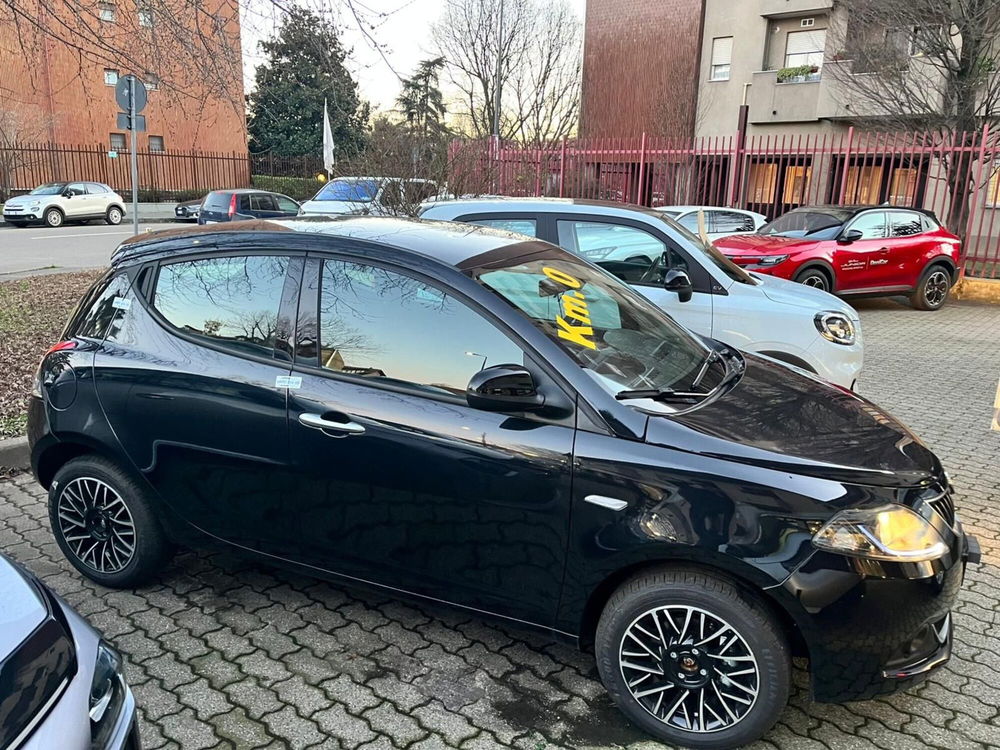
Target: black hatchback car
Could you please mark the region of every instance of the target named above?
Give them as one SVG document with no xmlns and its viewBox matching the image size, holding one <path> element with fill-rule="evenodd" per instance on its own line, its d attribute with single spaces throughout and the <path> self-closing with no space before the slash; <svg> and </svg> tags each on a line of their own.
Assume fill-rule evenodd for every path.
<svg viewBox="0 0 1000 750">
<path fill-rule="evenodd" d="M 131 587 L 151 579 L 166 561 L 173 543 L 226 545 L 332 579 L 447 603 L 533 626 L 594 649 L 602 680 L 629 719 L 663 740 L 692 747 L 723 748 L 749 742 L 769 729 L 787 701 L 792 655 L 809 658 L 814 697 L 825 702 L 865 698 L 914 683 L 950 658 L 951 614 L 968 561 L 978 561 L 978 547 L 956 518 L 951 485 L 937 459 L 910 431 L 865 399 L 774 362 L 692 335 L 647 300 L 597 267 L 550 244 L 491 229 L 389 218 L 317 219 L 236 224 L 143 235 L 122 245 L 41 364 L 29 422 L 33 471 L 48 492 L 53 533 L 73 566 L 101 585 Z M 101 483 L 103 496 L 83 503 L 70 489 L 82 479 Z"/>
<path fill-rule="evenodd" d="M 269 219 L 293 217 L 299 214 L 300 204 L 287 196 L 276 193 L 252 189 L 215 190 L 205 196 L 198 211 L 197 220 L 200 225 L 252 219 Z"/>
</svg>

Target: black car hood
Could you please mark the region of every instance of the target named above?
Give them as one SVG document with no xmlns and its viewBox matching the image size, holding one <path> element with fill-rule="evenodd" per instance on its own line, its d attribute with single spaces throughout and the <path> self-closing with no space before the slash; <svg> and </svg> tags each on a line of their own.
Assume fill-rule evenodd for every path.
<svg viewBox="0 0 1000 750">
<path fill-rule="evenodd" d="M 874 404 L 853 393 L 791 370 L 780 364 L 746 354 L 746 368 L 739 381 L 719 397 L 686 414 L 649 417 L 646 439 L 650 442 L 702 454 L 837 481 L 884 486 L 914 486 L 941 475 L 941 467 L 936 457 L 912 432 Z"/>
</svg>

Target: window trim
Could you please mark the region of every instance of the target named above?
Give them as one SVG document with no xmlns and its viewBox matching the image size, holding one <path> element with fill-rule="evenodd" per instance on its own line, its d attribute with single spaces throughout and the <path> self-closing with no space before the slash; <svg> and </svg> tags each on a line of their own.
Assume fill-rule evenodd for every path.
<svg viewBox="0 0 1000 750">
<path fill-rule="evenodd" d="M 443 289 L 441 281 L 409 266 L 391 261 L 376 259 L 342 250 L 313 250 L 306 253 L 307 259 L 301 289 L 310 291 L 308 295 L 300 292 L 296 329 L 294 335 L 296 342 L 300 340 L 300 326 L 311 318 L 315 324 L 316 347 L 315 363 L 305 361 L 296 355 L 291 363 L 292 371 L 348 383 L 470 408 L 466 399 L 451 394 L 430 392 L 419 387 L 380 381 L 379 379 L 342 373 L 322 367 L 319 361 L 321 326 L 319 314 L 323 261 L 332 260 L 372 266 L 413 278 L 456 299 L 488 321 L 522 350 L 526 360 L 539 369 L 553 382 L 574 405 L 572 415 L 551 419 L 515 410 L 500 413 L 517 414 L 548 423 L 570 423 L 585 407 L 590 420 L 604 426 L 604 421 L 558 370 L 550 365 L 544 356 L 507 323 L 462 290 L 450 285 Z M 308 307 L 303 309 L 303 299 Z"/>
<path fill-rule="evenodd" d="M 289 261 L 282 285 L 282 296 L 279 300 L 278 314 L 280 315 L 285 286 L 295 265 L 292 261 L 306 256 L 303 251 L 276 248 L 266 249 L 231 249 L 220 252 L 213 252 L 215 245 L 202 245 L 194 253 L 181 253 L 149 261 L 153 269 L 148 275 L 140 294 L 136 295 L 145 310 L 165 332 L 194 345 L 203 346 L 220 353 L 264 364 L 273 364 L 283 370 L 291 368 L 292 362 L 285 354 L 279 357 L 276 345 L 272 345 L 270 357 L 256 354 L 217 343 L 209 337 L 191 335 L 170 323 L 155 306 L 154 301 L 162 267 L 176 263 L 232 257 L 257 256 L 276 256 L 287 257 Z M 140 268 L 148 264 L 138 264 Z"/>
</svg>

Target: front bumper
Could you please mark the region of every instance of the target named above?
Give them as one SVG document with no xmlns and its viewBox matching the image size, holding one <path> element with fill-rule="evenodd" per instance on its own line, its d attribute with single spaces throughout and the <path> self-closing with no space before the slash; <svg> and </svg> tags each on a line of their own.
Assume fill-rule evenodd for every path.
<svg viewBox="0 0 1000 750">
<path fill-rule="evenodd" d="M 795 599 L 790 608 L 808 652 L 814 700 L 826 702 L 864 700 L 913 686 L 950 659 L 952 639 L 952 610 L 957 601 L 967 564 L 979 562 L 979 542 L 959 531 L 954 554 L 926 563 L 889 563 L 817 551 L 782 584 L 783 595 Z"/>
</svg>

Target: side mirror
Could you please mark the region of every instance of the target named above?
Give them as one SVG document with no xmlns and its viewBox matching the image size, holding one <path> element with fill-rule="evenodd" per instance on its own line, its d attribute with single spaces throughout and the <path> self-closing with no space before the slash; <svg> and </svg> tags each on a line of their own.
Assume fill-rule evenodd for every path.
<svg viewBox="0 0 1000 750">
<path fill-rule="evenodd" d="M 850 244 L 863 238 L 863 232 L 856 229 L 851 229 L 846 232 L 839 238 L 838 242 L 842 244 Z"/>
<path fill-rule="evenodd" d="M 67 190 L 68 191 L 65 191 L 61 194 L 63 198 L 69 199 L 73 197 L 73 193 Z"/>
<path fill-rule="evenodd" d="M 513 364 L 502 364 L 486 368 L 473 375 L 467 387 L 466 395 L 469 406 L 486 411 L 517 411 L 536 410 L 544 406 L 544 396 L 538 393 L 530 373 L 524 366 Z"/>
<path fill-rule="evenodd" d="M 684 303 L 691 300 L 693 293 L 693 287 L 690 278 L 686 272 L 678 269 L 670 269 L 666 274 L 664 278 L 664 288 L 668 291 L 673 291 L 677 293 L 679 302 Z"/>
</svg>

